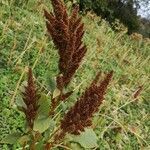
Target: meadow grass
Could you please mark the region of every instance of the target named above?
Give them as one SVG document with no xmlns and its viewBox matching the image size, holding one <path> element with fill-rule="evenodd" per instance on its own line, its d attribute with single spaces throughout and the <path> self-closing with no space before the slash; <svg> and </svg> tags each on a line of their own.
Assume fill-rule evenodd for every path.
<svg viewBox="0 0 150 150">
<path fill-rule="evenodd" d="M 86 32 L 84 37 L 84 41 L 87 46 L 88 50 L 80 67 L 76 73 L 69 87 L 70 89 L 74 89 L 74 94 L 72 95 L 70 100 L 66 105 L 70 106 L 74 103 L 76 99 L 90 83 L 97 71 L 106 72 L 112 70 L 114 71 L 114 76 L 104 102 L 99 112 L 95 116 L 93 120 L 93 128 L 99 139 L 98 141 L 99 149 L 104 150 L 110 149 L 111 150 L 146 150 L 150 149 L 150 104 L 149 100 L 150 96 L 149 77 L 150 79 L 150 40 L 142 38 L 135 38 L 127 35 L 125 27 L 123 30 L 118 25 L 119 31 L 115 33 L 110 27 L 108 23 L 91 13 L 89 13 L 83 17 Z M 8 134 L 14 131 L 22 131 L 24 121 L 23 119 L 24 115 L 17 111 L 15 103 L 19 101 L 20 97 L 19 91 L 23 82 L 26 78 L 27 66 L 32 66 L 37 83 L 40 89 L 48 93 L 49 91 L 46 82 L 46 78 L 48 75 L 55 76 L 58 71 L 57 65 L 58 61 L 58 55 L 51 39 L 47 35 L 43 13 L 43 8 L 51 9 L 51 7 L 48 0 L 40 1 L 31 0 L 25 1 L 22 0 L 20 3 L 13 1 L 2 0 L 0 8 L 0 100 L 0 129 L 1 135 L 0 140 Z M 5 150 L 14 149 L 14 150 L 18 149 L 18 145 L 10 146 L 12 145 L 1 144 L 0 149 Z M 138 97 L 134 99 L 134 94 L 138 91 L 140 86 L 142 86 L 142 90 Z M 72 144 L 69 149 L 74 149 Z M 58 115 L 59 117 L 61 114 L 61 109 Z"/>
</svg>

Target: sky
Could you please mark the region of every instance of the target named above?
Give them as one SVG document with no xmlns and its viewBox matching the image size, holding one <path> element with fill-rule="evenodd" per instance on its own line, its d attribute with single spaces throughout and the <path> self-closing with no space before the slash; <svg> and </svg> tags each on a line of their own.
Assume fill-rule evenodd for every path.
<svg viewBox="0 0 150 150">
<path fill-rule="evenodd" d="M 141 16 L 146 18 L 150 18 L 150 2 L 149 0 L 148 5 L 144 6 L 143 2 L 142 4 L 141 2 L 141 7 L 139 11 L 138 10 L 138 15 L 142 15 Z"/>
</svg>

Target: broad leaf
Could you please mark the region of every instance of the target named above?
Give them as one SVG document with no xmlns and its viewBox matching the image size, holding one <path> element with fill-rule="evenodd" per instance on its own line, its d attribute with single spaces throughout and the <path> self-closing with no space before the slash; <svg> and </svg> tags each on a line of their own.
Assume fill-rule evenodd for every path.
<svg viewBox="0 0 150 150">
<path fill-rule="evenodd" d="M 46 97 L 48 96 L 44 94 L 41 94 L 41 96 L 39 100 L 39 107 L 38 112 L 38 116 L 43 117 L 41 116 L 45 117 L 43 116 L 48 116 L 48 114 L 50 110 L 50 97 Z"/>
<path fill-rule="evenodd" d="M 56 124 L 54 120 L 51 120 L 50 122 L 50 126 L 49 127 L 44 133 L 44 140 L 47 141 L 48 141 L 52 132 L 56 126 Z"/>
<path fill-rule="evenodd" d="M 37 118 L 34 122 L 34 125 L 33 129 L 34 131 L 38 131 L 38 132 L 42 133 L 47 130 L 50 126 L 51 122 L 51 118 L 49 117 L 39 117 L 41 118 Z"/>
<path fill-rule="evenodd" d="M 27 81 L 23 81 L 19 89 L 23 94 L 25 92 L 25 88 L 27 85 Z"/>
<path fill-rule="evenodd" d="M 21 137 L 21 133 L 17 132 L 15 133 L 14 133 L 7 135 L 3 140 L 2 138 L 2 142 L 1 140 L 0 143 L 13 144 L 17 143 L 17 142 Z"/>
<path fill-rule="evenodd" d="M 48 77 L 50 76 L 46 77 L 47 79 L 47 85 L 49 92 L 50 90 L 52 94 L 56 88 L 56 81 L 55 77 Z"/>
<path fill-rule="evenodd" d="M 73 150 L 85 150 L 77 143 L 70 143 L 68 146 Z"/>
<path fill-rule="evenodd" d="M 73 141 L 79 143 L 82 147 L 86 149 L 89 148 L 94 148 L 98 146 L 97 143 L 98 138 L 97 137 L 94 131 L 92 130 L 94 129 L 85 129 L 85 132 L 81 132 L 81 134 L 77 136 L 73 136 Z"/>
<path fill-rule="evenodd" d="M 18 98 L 17 96 L 15 103 L 18 109 L 21 108 L 26 108 L 26 105 L 23 100 L 21 96 L 19 96 Z"/>
</svg>

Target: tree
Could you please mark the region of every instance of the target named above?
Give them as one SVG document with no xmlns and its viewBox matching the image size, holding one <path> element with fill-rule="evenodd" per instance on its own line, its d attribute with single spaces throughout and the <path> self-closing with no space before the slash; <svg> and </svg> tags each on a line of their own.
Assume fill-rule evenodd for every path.
<svg viewBox="0 0 150 150">
<path fill-rule="evenodd" d="M 97 15 L 99 15 L 103 18 L 107 20 L 111 24 L 115 19 L 119 19 L 124 25 L 128 27 L 128 32 L 129 34 L 133 32 L 138 31 L 140 26 L 140 21 L 138 15 L 138 10 L 140 9 L 141 3 L 142 1 L 144 6 L 144 4 L 146 5 L 150 1 L 146 0 L 109 0 L 80 0 L 79 3 L 81 12 L 82 11 L 86 11 L 90 10 L 94 11 Z"/>
</svg>

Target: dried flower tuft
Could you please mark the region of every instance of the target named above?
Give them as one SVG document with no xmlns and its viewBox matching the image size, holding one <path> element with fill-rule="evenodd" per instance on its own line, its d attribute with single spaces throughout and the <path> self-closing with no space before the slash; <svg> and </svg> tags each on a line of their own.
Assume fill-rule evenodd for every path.
<svg viewBox="0 0 150 150">
<path fill-rule="evenodd" d="M 66 132 L 74 134 L 80 134 L 80 131 L 84 131 L 84 128 L 92 125 L 92 121 L 91 120 L 94 113 L 98 111 L 99 106 L 101 105 L 104 98 L 105 93 L 107 89 L 107 87 L 112 77 L 113 73 L 114 72 L 109 72 L 111 73 L 108 73 L 103 81 L 99 83 L 98 80 L 100 74 L 97 75 L 95 79 L 92 83 L 91 85 L 79 99 L 75 104 L 67 113 L 61 123 L 61 128 L 66 134 Z"/>
<path fill-rule="evenodd" d="M 143 86 L 139 86 L 138 88 L 133 95 L 133 98 L 135 99 L 139 98 L 138 97 L 141 93 L 143 89 Z"/>
<path fill-rule="evenodd" d="M 23 94 L 23 100 L 26 105 L 26 108 L 23 108 L 23 112 L 25 113 L 27 122 L 30 128 L 33 128 L 33 124 L 37 113 L 38 107 L 38 102 L 39 96 L 38 98 L 36 87 L 35 88 L 33 77 L 32 70 L 33 69 L 29 68 L 28 75 L 28 79 L 27 86 L 25 88 L 25 92 Z"/>
<path fill-rule="evenodd" d="M 59 66 L 60 74 L 57 79 L 57 85 L 59 89 L 61 89 L 65 86 L 67 86 L 73 76 L 78 68 L 82 59 L 84 56 L 87 50 L 85 45 L 83 45 L 82 38 L 84 34 L 84 30 L 83 29 L 84 25 L 85 24 L 81 23 L 81 19 L 78 15 L 79 8 L 80 7 L 76 6 L 73 8 L 71 16 L 69 17 L 67 13 L 67 10 L 62 0 L 51 0 L 53 5 L 54 13 L 50 12 L 49 14 L 46 10 L 44 10 L 44 14 L 47 20 L 46 22 L 47 28 L 48 31 L 52 38 L 55 45 L 58 50 L 59 55 L 60 57 L 59 62 Z"/>
</svg>

